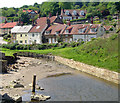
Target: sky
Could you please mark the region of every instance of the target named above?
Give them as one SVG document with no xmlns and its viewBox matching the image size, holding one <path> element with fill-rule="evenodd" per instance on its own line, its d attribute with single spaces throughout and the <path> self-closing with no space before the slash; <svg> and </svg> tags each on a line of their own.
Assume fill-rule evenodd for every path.
<svg viewBox="0 0 120 103">
<path fill-rule="evenodd" d="M 40 4 L 43 2 L 48 0 L 0 0 L 0 8 L 5 7 L 16 7 L 14 8 L 20 7 L 24 5 L 33 5 L 36 1 L 39 5 Z"/>
</svg>

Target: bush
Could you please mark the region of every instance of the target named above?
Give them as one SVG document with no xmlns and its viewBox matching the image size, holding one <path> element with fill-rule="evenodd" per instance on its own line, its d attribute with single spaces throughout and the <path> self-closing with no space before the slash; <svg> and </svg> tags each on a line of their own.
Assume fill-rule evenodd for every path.
<svg viewBox="0 0 120 103">
<path fill-rule="evenodd" d="M 21 45 L 17 45 L 16 48 L 18 50 L 23 50 L 24 46 L 20 44 Z"/>
<path fill-rule="evenodd" d="M 106 34 L 110 32 L 108 31 L 106 31 Z"/>
<path fill-rule="evenodd" d="M 111 26 L 110 31 L 113 31 L 113 28 Z"/>
<path fill-rule="evenodd" d="M 115 34 L 109 38 L 112 40 L 115 40 L 118 36 L 119 35 Z"/>
<path fill-rule="evenodd" d="M 97 38 L 92 38 L 91 41 L 93 41 Z"/>
</svg>

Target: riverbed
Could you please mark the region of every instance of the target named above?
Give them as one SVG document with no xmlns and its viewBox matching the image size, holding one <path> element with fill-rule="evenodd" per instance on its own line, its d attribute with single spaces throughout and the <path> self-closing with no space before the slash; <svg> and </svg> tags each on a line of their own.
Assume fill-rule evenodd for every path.
<svg viewBox="0 0 120 103">
<path fill-rule="evenodd" d="M 43 59 L 39 59 L 24 57 L 18 57 L 21 58 L 17 61 L 27 61 L 27 63 L 28 65 L 24 67 L 19 67 L 18 71 L 17 72 L 11 71 L 7 74 L 4 74 L 0 75 L 1 79 L 2 77 L 2 82 L 1 82 L 4 87 L 0 92 L 1 92 L 1 94 L 7 93 L 12 95 L 13 94 L 18 94 L 22 96 L 24 102 L 25 101 L 30 101 L 31 89 L 32 88 L 28 85 L 31 83 L 32 83 L 32 78 L 35 73 L 37 77 L 37 83 L 39 86 L 44 88 L 44 90 L 36 90 L 36 93 L 40 93 L 40 94 L 52 96 L 50 97 L 52 98 L 47 101 L 118 101 L 118 86 L 115 84 L 99 78 L 97 78 L 88 74 L 84 73 L 57 62 L 53 61 L 48 61 Z M 5 88 L 5 86 L 9 85 L 9 82 L 16 79 L 20 79 L 21 80 L 20 82 L 26 87 L 22 88 Z"/>
</svg>

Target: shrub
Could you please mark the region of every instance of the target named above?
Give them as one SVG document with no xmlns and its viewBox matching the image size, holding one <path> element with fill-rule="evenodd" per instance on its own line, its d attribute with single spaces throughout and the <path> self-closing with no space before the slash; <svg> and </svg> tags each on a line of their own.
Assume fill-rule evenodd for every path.
<svg viewBox="0 0 120 103">
<path fill-rule="evenodd" d="M 113 28 L 111 26 L 110 31 L 113 31 Z"/>
<path fill-rule="evenodd" d="M 91 41 L 93 41 L 97 38 L 92 38 Z"/>
<path fill-rule="evenodd" d="M 109 38 L 112 40 L 115 40 L 118 36 L 119 35 L 115 34 Z"/>
<path fill-rule="evenodd" d="M 106 34 L 110 32 L 108 31 L 106 31 Z"/>
<path fill-rule="evenodd" d="M 16 46 L 16 49 L 19 50 L 23 50 L 24 46 L 20 44 Z"/>
</svg>

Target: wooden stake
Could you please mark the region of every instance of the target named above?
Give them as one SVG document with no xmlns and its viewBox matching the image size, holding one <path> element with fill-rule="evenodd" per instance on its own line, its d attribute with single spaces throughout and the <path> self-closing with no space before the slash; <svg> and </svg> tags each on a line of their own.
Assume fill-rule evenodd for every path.
<svg viewBox="0 0 120 103">
<path fill-rule="evenodd" d="M 33 81 L 32 92 L 35 92 L 35 88 L 36 82 L 36 74 L 34 74 L 33 77 Z"/>
</svg>

